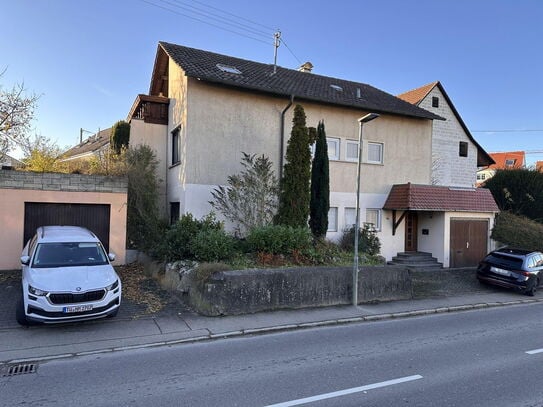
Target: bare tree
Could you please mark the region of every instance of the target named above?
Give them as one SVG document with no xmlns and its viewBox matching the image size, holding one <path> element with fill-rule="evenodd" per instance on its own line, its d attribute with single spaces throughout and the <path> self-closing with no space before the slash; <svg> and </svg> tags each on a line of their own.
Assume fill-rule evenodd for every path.
<svg viewBox="0 0 543 407">
<path fill-rule="evenodd" d="M 31 129 L 31 123 L 34 117 L 34 112 L 40 95 L 32 94 L 28 95 L 23 83 L 12 86 L 8 91 L 0 85 L 0 155 L 6 154 L 16 144 L 24 146 L 29 145 L 29 133 Z M 5 69 L 0 74 L 0 79 L 6 71 Z"/>
</svg>

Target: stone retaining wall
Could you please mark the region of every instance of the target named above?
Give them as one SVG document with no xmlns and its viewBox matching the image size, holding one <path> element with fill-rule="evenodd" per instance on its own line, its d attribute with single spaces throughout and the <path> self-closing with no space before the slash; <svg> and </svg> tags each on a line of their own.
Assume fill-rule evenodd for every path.
<svg viewBox="0 0 543 407">
<path fill-rule="evenodd" d="M 283 269 L 259 269 L 216 272 L 205 284 L 198 284 L 193 277 L 195 272 L 184 270 L 180 272 L 176 267 L 166 266 L 164 274 L 155 272 L 157 265 L 152 267 L 146 266 L 147 271 L 155 276 L 159 275 L 165 288 L 182 293 L 194 309 L 201 314 L 211 316 L 244 314 L 281 309 L 291 309 L 349 304 L 352 300 L 352 267 L 307 267 Z M 359 303 L 411 299 L 413 295 L 411 273 L 405 268 L 398 266 L 370 266 L 361 268 L 359 275 L 359 286 L 358 295 Z"/>
<path fill-rule="evenodd" d="M 127 181 L 126 177 L 75 174 L 53 173 L 39 173 L 20 171 L 4 170 L 0 170 L 0 189 L 25 189 L 51 191 L 67 191 L 90 192 L 123 193 L 127 193 Z"/>
</svg>

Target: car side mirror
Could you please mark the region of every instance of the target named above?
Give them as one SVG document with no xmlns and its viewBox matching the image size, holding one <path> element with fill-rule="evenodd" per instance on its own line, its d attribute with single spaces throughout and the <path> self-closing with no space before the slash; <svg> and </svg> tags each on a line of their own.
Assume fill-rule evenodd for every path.
<svg viewBox="0 0 543 407">
<path fill-rule="evenodd" d="M 26 255 L 22 256 L 21 256 L 20 260 L 23 265 L 28 265 L 30 262 L 30 256 Z"/>
<path fill-rule="evenodd" d="M 113 253 L 109 253 L 108 256 L 108 257 L 110 261 L 114 261 L 116 257 L 117 256 Z"/>
</svg>

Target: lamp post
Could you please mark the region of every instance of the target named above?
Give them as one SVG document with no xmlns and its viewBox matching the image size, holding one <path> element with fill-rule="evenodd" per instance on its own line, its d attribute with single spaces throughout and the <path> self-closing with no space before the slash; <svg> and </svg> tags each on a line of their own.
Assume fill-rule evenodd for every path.
<svg viewBox="0 0 543 407">
<path fill-rule="evenodd" d="M 363 125 L 379 117 L 379 114 L 373 113 L 369 113 L 358 120 L 360 124 L 359 129 L 359 137 L 358 139 L 359 147 L 357 165 L 357 174 L 356 197 L 356 216 L 354 240 L 354 252 L 353 275 L 353 285 L 352 298 L 353 306 L 357 306 L 358 302 L 358 285 L 359 257 L 358 253 L 359 239 L 360 209 L 360 174 L 361 170 Z"/>
</svg>

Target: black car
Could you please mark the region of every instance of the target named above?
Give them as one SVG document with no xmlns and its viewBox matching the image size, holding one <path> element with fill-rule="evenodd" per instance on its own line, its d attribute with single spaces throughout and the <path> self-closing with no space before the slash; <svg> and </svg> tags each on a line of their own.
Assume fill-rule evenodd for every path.
<svg viewBox="0 0 543 407">
<path fill-rule="evenodd" d="M 477 277 L 480 282 L 487 283 L 520 290 L 530 296 L 534 295 L 540 283 L 540 279 L 543 278 L 543 253 L 536 251 L 505 247 L 494 251 L 488 254 L 480 263 L 477 270 Z"/>
</svg>

